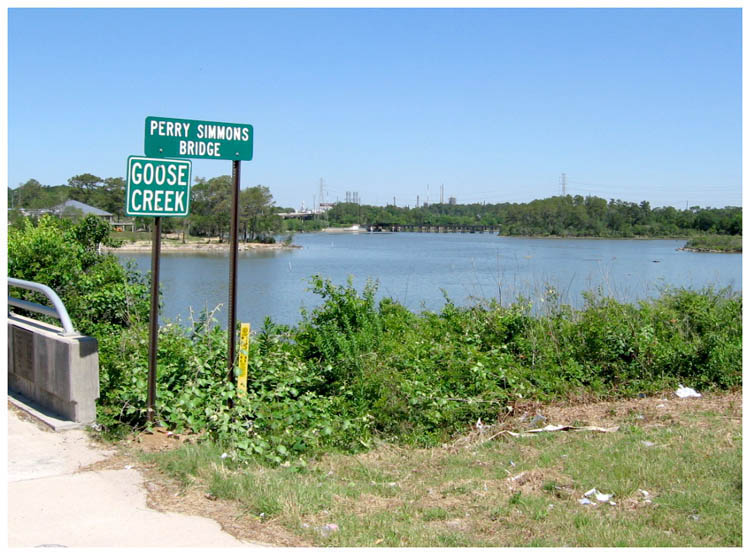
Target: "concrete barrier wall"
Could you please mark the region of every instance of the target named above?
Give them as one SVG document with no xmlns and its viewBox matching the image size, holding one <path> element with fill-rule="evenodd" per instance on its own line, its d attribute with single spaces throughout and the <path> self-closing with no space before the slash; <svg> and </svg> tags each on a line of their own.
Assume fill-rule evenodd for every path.
<svg viewBox="0 0 750 555">
<path fill-rule="evenodd" d="M 99 395 L 99 378 L 98 345 L 95 338 L 86 336 L 64 336 L 62 328 L 10 313 L 8 319 L 8 390 L 17 392 L 66 419 L 83 424 L 93 423 L 96 418 L 95 402 Z"/>
</svg>

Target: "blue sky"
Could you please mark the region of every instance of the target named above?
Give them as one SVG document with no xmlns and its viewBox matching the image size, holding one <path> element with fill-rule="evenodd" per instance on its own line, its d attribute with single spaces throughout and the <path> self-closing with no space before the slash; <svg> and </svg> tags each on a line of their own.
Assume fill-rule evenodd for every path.
<svg viewBox="0 0 750 555">
<path fill-rule="evenodd" d="M 80 173 L 124 177 L 127 156 L 143 154 L 145 117 L 158 116 L 253 124 L 254 160 L 242 163 L 242 186 L 267 185 L 279 206 L 310 206 L 323 178 L 328 200 L 344 199 L 345 191 L 358 191 L 362 203 L 413 205 L 416 200 L 438 202 L 441 187 L 460 202 L 523 202 L 560 194 L 561 173 L 566 173 L 568 193 L 680 207 L 742 205 L 741 194 L 741 11 L 737 9 L 277 9 L 10 9 L 8 15 L 8 180 L 12 188 L 33 177 L 45 185 L 57 185 Z M 193 160 L 193 176 L 210 177 L 231 173 L 230 161 Z"/>
</svg>

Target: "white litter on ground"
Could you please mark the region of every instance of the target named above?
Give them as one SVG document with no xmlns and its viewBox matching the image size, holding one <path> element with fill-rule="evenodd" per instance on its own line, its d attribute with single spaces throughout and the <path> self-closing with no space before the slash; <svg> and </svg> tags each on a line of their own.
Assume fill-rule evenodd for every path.
<svg viewBox="0 0 750 555">
<path fill-rule="evenodd" d="M 578 500 L 581 504 L 585 505 L 589 504 L 596 505 L 596 503 L 594 503 L 588 498 L 592 496 L 598 501 L 602 503 L 607 503 L 614 506 L 616 503 L 610 499 L 615 495 L 613 494 L 606 494 L 599 491 L 595 488 L 594 488 L 584 493 L 584 497 Z"/>
<path fill-rule="evenodd" d="M 678 397 L 683 398 L 688 398 L 693 397 L 698 398 L 702 395 L 694 390 L 694 389 L 686 387 L 679 383 L 679 387 L 675 392 Z"/>
</svg>

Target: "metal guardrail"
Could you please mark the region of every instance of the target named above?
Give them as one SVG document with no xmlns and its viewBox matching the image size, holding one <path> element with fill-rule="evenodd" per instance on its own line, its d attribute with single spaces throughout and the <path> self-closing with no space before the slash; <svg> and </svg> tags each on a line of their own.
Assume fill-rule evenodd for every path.
<svg viewBox="0 0 750 555">
<path fill-rule="evenodd" d="M 42 293 L 52 302 L 54 308 L 40 304 L 8 296 L 8 305 L 49 316 L 60 320 L 64 331 L 64 335 L 77 335 L 66 309 L 62 301 L 56 293 L 49 287 L 40 283 L 7 277 L 8 285 Z"/>
</svg>

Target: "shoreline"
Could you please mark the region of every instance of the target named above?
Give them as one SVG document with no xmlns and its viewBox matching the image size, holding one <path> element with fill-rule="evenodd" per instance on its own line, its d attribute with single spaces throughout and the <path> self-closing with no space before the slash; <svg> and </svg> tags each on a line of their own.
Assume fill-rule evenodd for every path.
<svg viewBox="0 0 750 555">
<path fill-rule="evenodd" d="M 180 243 L 172 243 L 162 240 L 160 252 L 224 252 L 229 250 L 230 243 L 193 243 L 189 242 L 184 244 Z M 279 243 L 266 244 L 264 243 L 246 243 L 238 242 L 238 251 L 244 251 L 265 250 L 267 251 L 301 249 L 301 245 L 286 245 Z M 125 253 L 130 252 L 144 252 L 152 250 L 152 241 L 148 240 L 124 244 L 119 247 L 103 247 L 104 252 L 116 253 L 121 252 Z"/>
<path fill-rule="evenodd" d="M 722 250 L 712 249 L 697 247 L 683 247 L 676 250 L 684 251 L 700 253 L 705 253 L 728 254 L 742 254 L 742 250 Z"/>
</svg>

